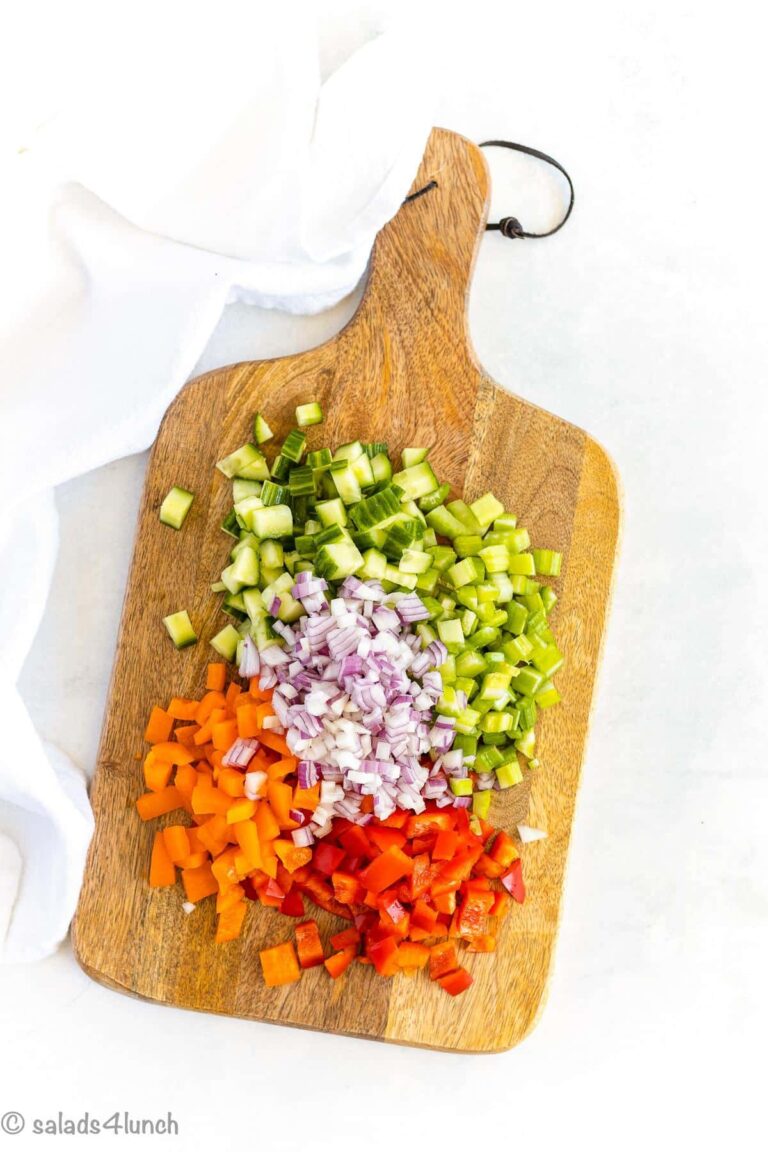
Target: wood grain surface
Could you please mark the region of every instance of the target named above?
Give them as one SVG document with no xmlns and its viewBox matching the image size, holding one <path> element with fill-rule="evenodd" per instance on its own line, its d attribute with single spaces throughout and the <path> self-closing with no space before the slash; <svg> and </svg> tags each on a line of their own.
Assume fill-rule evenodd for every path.
<svg viewBox="0 0 768 1152">
<path fill-rule="evenodd" d="M 97 823 L 73 933 L 76 956 L 90 976 L 116 989 L 175 1006 L 399 1042 L 474 1052 L 504 1051 L 527 1035 L 542 1005 L 557 930 L 566 856 L 611 583 L 619 520 L 617 484 L 610 460 L 584 432 L 498 387 L 476 363 L 466 329 L 466 303 L 472 268 L 487 213 L 488 177 L 481 151 L 457 134 L 434 130 L 413 188 L 437 179 L 437 188 L 403 207 L 376 240 L 365 297 L 349 325 L 331 341 L 304 354 L 217 370 L 188 384 L 165 415 L 148 470 L 92 796 Z M 254 411 L 262 410 L 279 438 L 290 429 L 296 403 L 319 399 L 327 422 L 310 436 L 310 444 L 382 439 L 397 453 L 407 444 L 430 444 L 436 471 L 469 500 L 491 488 L 530 530 L 534 544 L 564 551 L 553 626 L 568 659 L 557 681 L 565 702 L 541 715 L 538 727 L 541 767 L 519 786 L 494 798 L 492 821 L 513 831 L 523 817 L 548 831 L 548 838 L 523 849 L 528 899 L 503 921 L 497 954 L 467 956 L 475 983 L 455 1001 L 424 976 L 382 979 L 368 966 L 354 965 L 342 979 L 331 983 L 323 969 L 307 971 L 296 985 L 268 990 L 261 979 L 257 950 L 287 938 L 291 921 L 255 903 L 250 908 L 241 940 L 215 945 L 213 901 L 206 901 L 189 917 L 183 911 L 180 889 L 149 889 L 147 877 L 153 830 L 138 819 L 134 802 L 142 789 L 143 730 L 151 705 L 175 695 L 199 695 L 211 650 L 206 642 L 225 622 L 210 588 L 228 556 L 228 539 L 218 528 L 231 502 L 231 486 L 213 465 L 249 437 Z M 183 531 L 176 533 L 158 522 L 159 503 L 174 483 L 197 494 Z M 162 617 L 187 607 L 201 641 L 178 653 L 163 630 Z M 319 910 L 315 913 L 326 941 L 339 922 Z"/>
</svg>

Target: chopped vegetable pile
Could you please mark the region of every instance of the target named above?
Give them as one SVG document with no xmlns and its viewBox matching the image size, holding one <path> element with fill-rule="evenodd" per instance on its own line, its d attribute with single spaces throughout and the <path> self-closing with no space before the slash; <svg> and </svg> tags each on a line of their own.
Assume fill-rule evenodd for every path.
<svg viewBox="0 0 768 1152">
<path fill-rule="evenodd" d="M 490 492 L 467 504 L 435 475 L 426 448 L 404 448 L 396 471 L 385 443 L 350 442 L 335 449 L 308 446 L 308 432 L 324 418 L 318 404 L 298 406 L 295 425 L 269 463 L 262 447 L 274 437 L 263 413 L 255 417 L 253 439 L 217 463 L 232 483 L 233 507 L 221 527 L 236 541 L 215 589 L 230 620 L 209 642 L 249 687 L 228 680 L 226 663 L 209 664 L 207 691 L 201 700 L 173 699 L 167 709 L 154 708 L 145 737 L 153 744 L 143 766 L 148 791 L 137 803 L 144 820 L 184 809 L 193 826 L 172 825 L 155 834 L 150 884 L 173 885 L 179 867 L 190 912 L 201 898 L 216 895 L 219 942 L 234 939 L 241 932 L 248 898 L 303 919 L 305 898 L 351 923 L 324 945 L 314 919 L 298 925 L 292 941 L 261 952 L 264 980 L 271 986 L 296 981 L 303 968 L 323 964 L 334 979 L 356 958 L 384 975 L 429 966 L 430 976 L 455 995 L 472 983 L 457 948 L 486 953 L 496 947 L 488 920 L 524 898 L 521 862 L 511 838 L 488 823 L 492 792 L 522 782 L 521 756 L 536 769 L 534 729 L 538 713 L 561 700 L 552 679 L 564 662 L 548 622 L 557 595 L 545 579 L 560 575 L 560 553 L 531 547 L 530 535 Z M 178 485 L 167 494 L 160 511 L 161 522 L 180 531 L 195 497 Z M 178 649 L 198 640 L 190 614 L 183 608 L 162 621 Z M 543 834 L 521 825 L 521 840 L 535 841 Z"/>
<path fill-rule="evenodd" d="M 242 930 L 249 899 L 301 920 L 294 931 L 299 960 L 290 941 L 260 952 L 265 982 L 272 986 L 296 981 L 302 969 L 322 964 L 335 979 L 355 960 L 372 964 L 382 976 L 429 967 L 429 975 L 454 996 L 472 984 L 471 974 L 460 962 L 460 952 L 494 952 L 492 924 L 525 896 L 521 862 L 511 837 L 461 809 L 426 807 L 418 814 L 399 809 L 381 821 L 373 816 L 370 796 L 361 799 L 365 825 L 336 817 L 326 837 L 312 849 L 295 844 L 296 835 L 322 802 L 327 783 L 301 784 L 297 762 L 273 727 L 276 717 L 265 691 L 254 682 L 244 691 L 233 681 L 227 688 L 225 664 L 209 665 L 207 693 L 198 701 L 174 697 L 167 708 L 154 707 L 144 736 L 153 744 L 143 763 L 147 791 L 136 803 L 142 819 L 149 820 L 181 809 L 191 817 L 192 825 L 172 824 L 155 833 L 149 877 L 151 887 L 173 886 L 179 868 L 189 912 L 203 898 L 216 895 L 217 943 L 237 938 Z M 330 951 L 324 947 L 315 919 L 306 919 L 305 898 L 350 924 L 330 937 Z"/>
</svg>

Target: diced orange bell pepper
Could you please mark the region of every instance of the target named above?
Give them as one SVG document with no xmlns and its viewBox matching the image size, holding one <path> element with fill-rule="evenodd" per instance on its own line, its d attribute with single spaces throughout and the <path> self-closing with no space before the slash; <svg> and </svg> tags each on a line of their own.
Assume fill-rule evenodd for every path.
<svg viewBox="0 0 768 1152">
<path fill-rule="evenodd" d="M 149 877 L 149 883 L 151 887 L 161 887 L 174 885 L 176 881 L 176 871 L 167 850 L 163 833 L 159 831 L 155 833 L 151 857 Z"/>
<path fill-rule="evenodd" d="M 174 786 L 164 787 L 161 791 L 145 793 L 137 799 L 136 804 L 140 817 L 145 821 L 153 819 L 182 807 L 184 803 L 184 797 Z"/>
<path fill-rule="evenodd" d="M 298 980 L 301 974 L 293 944 L 287 942 L 259 952 L 265 984 L 269 987 L 281 986 Z"/>
<path fill-rule="evenodd" d="M 145 782 L 148 789 L 155 792 L 159 792 L 168 786 L 174 770 L 172 763 L 159 761 L 150 750 L 145 758 L 143 768 Z"/>
<path fill-rule="evenodd" d="M 211 725 L 211 731 L 212 741 L 215 749 L 225 752 L 228 750 L 238 737 L 237 724 L 235 720 L 225 720 Z"/>
<path fill-rule="evenodd" d="M 428 964 L 430 956 L 430 949 L 423 944 L 412 941 L 405 941 L 399 945 L 397 957 L 399 967 L 402 969 L 411 970 L 422 969 Z"/>
<path fill-rule="evenodd" d="M 324 961 L 325 968 L 333 979 L 338 979 L 353 961 L 357 953 L 357 946 L 351 946 L 333 954 Z"/>
<path fill-rule="evenodd" d="M 167 851 L 170 858 L 175 864 L 180 863 L 186 859 L 191 853 L 191 848 L 187 829 L 180 825 L 172 825 L 163 829 L 163 835 Z"/>
<path fill-rule="evenodd" d="M 256 806 L 256 801 L 244 798 L 233 801 L 226 814 L 226 819 L 228 824 L 235 824 L 244 820 L 248 820 L 255 814 Z"/>
<path fill-rule="evenodd" d="M 198 701 L 175 697 L 171 701 L 167 710 L 169 715 L 175 720 L 186 721 L 186 722 L 195 720 L 198 707 Z"/>
<path fill-rule="evenodd" d="M 222 767 L 219 772 L 217 782 L 219 788 L 226 794 L 234 798 L 239 798 L 244 796 L 244 776 L 242 772 L 237 769 L 229 767 Z"/>
<path fill-rule="evenodd" d="M 267 793 L 269 804 L 281 830 L 290 830 L 300 827 L 298 823 L 290 818 L 289 812 L 293 801 L 293 788 L 282 781 L 272 781 L 268 784 Z"/>
<path fill-rule="evenodd" d="M 233 940 L 240 936 L 247 909 L 245 902 L 241 900 L 219 914 L 215 939 L 216 943 L 221 943 Z"/>
<path fill-rule="evenodd" d="M 270 804 L 266 801 L 260 801 L 257 806 L 255 819 L 260 841 L 263 842 L 276 839 L 280 834 L 280 827 L 272 811 Z"/>
<path fill-rule="evenodd" d="M 173 730 L 174 718 L 162 708 L 154 706 L 150 714 L 150 718 L 144 733 L 145 740 L 152 744 L 169 741 Z"/>
<path fill-rule="evenodd" d="M 215 662 L 207 665 L 206 686 L 207 689 L 222 692 L 225 688 L 227 676 L 227 667 L 225 663 Z"/>
<path fill-rule="evenodd" d="M 263 860 L 260 841 L 256 824 L 250 818 L 234 824 L 234 831 L 239 845 L 250 864 L 251 869 L 261 869 L 263 865 Z"/>
<path fill-rule="evenodd" d="M 217 891 L 218 885 L 210 864 L 207 864 L 195 869 L 183 869 L 181 873 L 182 880 L 187 900 L 194 904 Z"/>
<path fill-rule="evenodd" d="M 496 947 L 496 936 L 489 934 L 483 934 L 475 936 L 469 937 L 467 941 L 467 952 L 473 952 L 486 953 L 495 951 Z"/>
</svg>

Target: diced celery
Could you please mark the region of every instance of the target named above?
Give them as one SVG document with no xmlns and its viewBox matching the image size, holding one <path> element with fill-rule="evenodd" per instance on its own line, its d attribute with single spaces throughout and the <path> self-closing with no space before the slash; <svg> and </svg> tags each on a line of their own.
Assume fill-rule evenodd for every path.
<svg viewBox="0 0 768 1152">
<path fill-rule="evenodd" d="M 562 554 L 558 552 L 547 549 L 533 549 L 532 554 L 534 561 L 536 573 L 548 576 L 556 577 L 560 575 L 562 558 Z"/>
<path fill-rule="evenodd" d="M 505 512 L 495 518 L 493 522 L 493 528 L 495 532 L 502 533 L 506 533 L 515 529 L 517 525 L 517 517 L 511 513 Z"/>
<path fill-rule="evenodd" d="M 446 570 L 446 578 L 454 588 L 460 588 L 467 584 L 476 583 L 483 578 L 485 571 L 482 561 L 477 557 L 468 557 Z"/>
<path fill-rule="evenodd" d="M 444 684 L 443 691 L 435 706 L 435 710 L 437 714 L 456 718 L 461 712 L 461 703 L 457 698 L 457 694 L 455 688 L 449 684 Z"/>
<path fill-rule="evenodd" d="M 468 556 L 481 554 L 483 547 L 483 541 L 481 535 L 462 535 L 456 537 L 453 542 L 457 555 L 461 558 Z M 506 563 L 506 554 L 505 556 L 505 565 Z"/>
<path fill-rule="evenodd" d="M 487 820 L 489 815 L 492 796 L 492 789 L 485 789 L 487 790 L 474 792 L 472 798 L 472 811 L 475 816 L 482 820 Z"/>
<path fill-rule="evenodd" d="M 490 711 L 481 718 L 480 727 L 481 732 L 488 734 L 499 734 L 504 733 L 511 728 L 511 716 L 505 712 Z"/>
<path fill-rule="evenodd" d="M 476 631 L 466 642 L 469 647 L 476 648 L 483 648 L 488 647 L 497 642 L 500 636 L 500 632 L 498 628 L 484 626 Z"/>
<path fill-rule="evenodd" d="M 458 499 L 451 502 L 446 506 L 449 513 L 464 525 L 465 533 L 473 535 L 482 535 L 482 527 L 467 504 L 462 500 Z"/>
<path fill-rule="evenodd" d="M 523 774 L 518 761 L 515 759 L 506 761 L 495 768 L 496 777 L 500 788 L 505 789 L 516 785 L 522 782 L 523 778 Z"/>
<path fill-rule="evenodd" d="M 462 629 L 461 622 L 457 619 L 442 619 L 437 621 L 437 631 L 440 639 L 446 646 L 449 650 L 458 651 L 463 647 L 465 637 Z"/>
<path fill-rule="evenodd" d="M 460 620 L 463 633 L 465 637 L 470 636 L 477 627 L 478 623 L 477 614 L 470 609 L 465 609 L 460 616 Z"/>
<path fill-rule="evenodd" d="M 541 593 L 540 593 L 545 612 L 548 616 L 557 600 L 557 595 L 549 585 L 542 588 Z"/>
<path fill-rule="evenodd" d="M 515 742 L 515 748 L 528 758 L 532 756 L 535 749 L 536 738 L 533 729 L 529 729 L 521 734 L 521 735 Z"/>
<path fill-rule="evenodd" d="M 530 547 L 530 538 L 528 532 L 525 528 L 512 530 L 507 535 L 506 543 L 511 553 L 519 553 Z"/>
<path fill-rule="evenodd" d="M 548 644 L 543 648 L 537 648 L 532 652 L 531 661 L 534 666 L 548 678 L 549 678 L 562 667 L 565 658 L 555 644 Z"/>
<path fill-rule="evenodd" d="M 509 687 L 511 678 L 510 674 L 502 672 L 495 671 L 486 673 L 482 682 L 480 695 L 482 699 L 492 701 L 499 698 L 502 694 L 506 693 Z"/>
<path fill-rule="evenodd" d="M 519 674 L 515 679 L 515 690 L 525 696 L 529 696 L 533 697 L 541 688 L 546 679 L 545 675 L 529 665 L 520 670 Z"/>
<path fill-rule="evenodd" d="M 442 604 L 430 595 L 426 595 L 421 597 L 423 605 L 429 612 L 431 621 L 436 621 L 446 614 Z"/>
<path fill-rule="evenodd" d="M 483 530 L 487 529 L 496 519 L 504 514 L 504 508 L 500 501 L 490 492 L 488 492 L 470 504 L 471 511 Z"/>
<path fill-rule="evenodd" d="M 479 555 L 485 565 L 486 570 L 489 574 L 502 573 L 506 573 L 512 560 L 509 551 L 502 545 L 496 546 L 484 547 L 479 550 Z"/>
<path fill-rule="evenodd" d="M 476 728 L 481 718 L 481 713 L 474 708 L 466 707 L 460 711 L 456 718 L 456 731 L 466 734 L 473 732 Z"/>
<path fill-rule="evenodd" d="M 456 659 L 456 671 L 460 676 L 475 678 L 483 673 L 486 669 L 486 660 L 479 652 L 471 650 L 464 650 Z"/>
<path fill-rule="evenodd" d="M 444 572 L 456 562 L 457 556 L 456 552 L 450 547 L 439 545 L 426 550 L 432 559 L 432 566 L 439 572 Z"/>
<path fill-rule="evenodd" d="M 535 574 L 535 567 L 533 557 L 531 553 L 520 553 L 518 554 L 509 554 L 507 564 L 507 570 L 510 574 L 527 576 Z"/>
<path fill-rule="evenodd" d="M 457 796 L 471 796 L 473 792 L 473 784 L 470 777 L 461 778 L 451 777 L 449 781 L 450 791 Z"/>
<path fill-rule="evenodd" d="M 536 694 L 534 699 L 538 708 L 545 710 L 555 705 L 560 702 L 561 698 L 560 694 L 554 684 L 551 680 L 547 680 Z"/>
</svg>

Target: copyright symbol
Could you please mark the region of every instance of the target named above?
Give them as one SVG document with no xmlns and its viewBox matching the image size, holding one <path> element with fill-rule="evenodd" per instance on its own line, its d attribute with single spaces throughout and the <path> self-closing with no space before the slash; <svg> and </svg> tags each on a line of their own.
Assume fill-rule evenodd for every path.
<svg viewBox="0 0 768 1152">
<path fill-rule="evenodd" d="M 12 1135 L 21 1133 L 25 1126 L 25 1122 L 24 1118 L 19 1112 L 13 1111 L 8 1111 L 0 1117 L 0 1127 L 4 1133 Z"/>
</svg>

